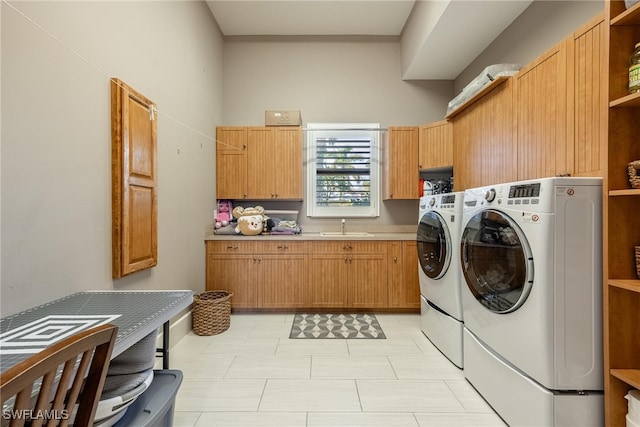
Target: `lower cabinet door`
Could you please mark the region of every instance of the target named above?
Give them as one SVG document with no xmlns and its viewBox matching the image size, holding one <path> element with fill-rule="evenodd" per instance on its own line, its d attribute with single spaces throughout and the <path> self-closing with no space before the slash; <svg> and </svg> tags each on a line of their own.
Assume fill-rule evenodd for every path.
<svg viewBox="0 0 640 427">
<path fill-rule="evenodd" d="M 293 308 L 306 306 L 308 283 L 308 256 L 302 255 L 260 255 L 258 259 L 257 280 L 258 308 Z"/>
<path fill-rule="evenodd" d="M 349 255 L 348 260 L 348 306 L 355 308 L 386 308 L 388 304 L 387 265 L 387 259 L 386 254 L 365 254 L 361 255 Z"/>
<path fill-rule="evenodd" d="M 309 307 L 316 307 L 339 308 L 348 306 L 347 279 L 348 258 L 346 255 L 330 254 L 315 254 L 311 256 L 310 264 L 309 287 Z"/>
<path fill-rule="evenodd" d="M 255 275 L 256 261 L 255 256 L 243 255 L 209 255 L 207 259 L 207 277 L 206 290 L 225 290 L 233 293 L 231 300 L 231 308 L 255 308 L 257 305 L 257 287 Z"/>
</svg>

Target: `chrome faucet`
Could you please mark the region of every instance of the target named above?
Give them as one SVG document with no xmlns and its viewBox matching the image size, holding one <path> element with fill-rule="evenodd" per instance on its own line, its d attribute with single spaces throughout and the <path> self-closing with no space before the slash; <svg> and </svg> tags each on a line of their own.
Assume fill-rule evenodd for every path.
<svg viewBox="0 0 640 427">
<path fill-rule="evenodd" d="M 345 229 L 346 219 L 342 219 L 341 222 L 341 234 L 345 235 Z"/>
</svg>

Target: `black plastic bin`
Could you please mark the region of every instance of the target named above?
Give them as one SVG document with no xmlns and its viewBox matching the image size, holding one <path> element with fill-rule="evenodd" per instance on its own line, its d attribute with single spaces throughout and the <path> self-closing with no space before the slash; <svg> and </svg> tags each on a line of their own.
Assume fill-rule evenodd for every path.
<svg viewBox="0 0 640 427">
<path fill-rule="evenodd" d="M 154 373 L 154 378 L 149 388 L 136 399 L 135 402 L 128 407 L 126 413 L 113 427 L 171 427 L 173 422 L 175 399 L 183 378 L 182 372 L 178 370 L 156 370 Z"/>
</svg>

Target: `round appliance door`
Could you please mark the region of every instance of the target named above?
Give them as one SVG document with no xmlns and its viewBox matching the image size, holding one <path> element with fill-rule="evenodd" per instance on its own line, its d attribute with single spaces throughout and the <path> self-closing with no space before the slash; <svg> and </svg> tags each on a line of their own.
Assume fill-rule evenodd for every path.
<svg viewBox="0 0 640 427">
<path fill-rule="evenodd" d="M 529 246 L 520 228 L 509 216 L 502 212 L 488 209 L 479 212 L 468 221 L 463 231 L 461 239 L 461 264 L 464 277 L 469 289 L 478 302 L 491 311 L 498 313 L 508 313 L 516 310 L 524 303 L 530 292 L 533 282 L 533 260 Z"/>
<path fill-rule="evenodd" d="M 427 211 L 422 217 L 418 225 L 417 236 L 417 247 L 420 267 L 427 277 L 437 280 L 441 278 L 447 271 L 449 267 L 451 259 L 451 239 L 448 227 L 443 218 L 437 212 L 431 211 Z"/>
</svg>

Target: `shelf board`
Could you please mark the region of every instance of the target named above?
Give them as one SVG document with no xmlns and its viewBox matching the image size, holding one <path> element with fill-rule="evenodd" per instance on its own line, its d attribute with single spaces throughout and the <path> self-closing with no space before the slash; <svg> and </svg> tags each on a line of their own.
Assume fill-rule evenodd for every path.
<svg viewBox="0 0 640 427">
<path fill-rule="evenodd" d="M 635 25 L 640 24 L 640 2 L 634 5 L 628 9 L 616 16 L 611 18 L 610 24 L 611 26 L 618 25 Z"/>
<path fill-rule="evenodd" d="M 609 191 L 609 195 L 610 197 L 631 196 L 640 196 L 640 189 L 623 189 L 619 190 L 611 190 Z"/>
<path fill-rule="evenodd" d="M 640 92 L 636 92 L 614 100 L 610 102 L 609 106 L 613 108 L 634 107 L 640 107 Z"/>
<path fill-rule="evenodd" d="M 610 371 L 611 375 L 632 386 L 637 389 L 640 389 L 640 369 L 611 369 Z"/>
<path fill-rule="evenodd" d="M 498 76 L 492 81 L 488 84 L 472 97 L 470 98 L 456 109 L 444 117 L 448 120 L 456 116 L 469 107 L 484 95 L 492 90 L 496 87 L 505 82 L 511 76 Z"/>
<path fill-rule="evenodd" d="M 608 282 L 609 286 L 615 287 L 627 290 L 634 292 L 640 293 L 640 280 L 633 280 L 613 279 L 609 279 Z"/>
</svg>

